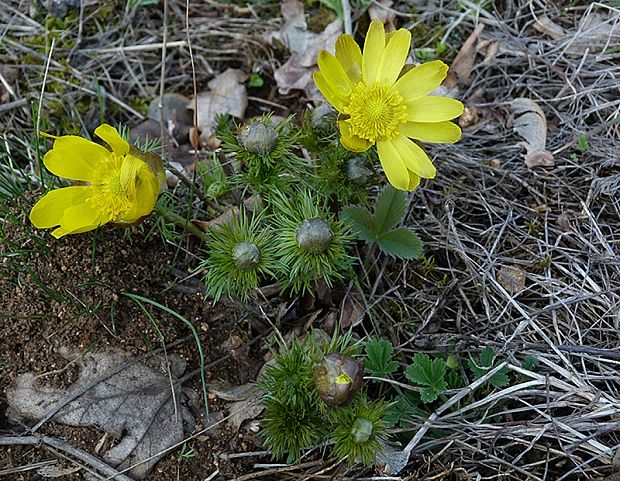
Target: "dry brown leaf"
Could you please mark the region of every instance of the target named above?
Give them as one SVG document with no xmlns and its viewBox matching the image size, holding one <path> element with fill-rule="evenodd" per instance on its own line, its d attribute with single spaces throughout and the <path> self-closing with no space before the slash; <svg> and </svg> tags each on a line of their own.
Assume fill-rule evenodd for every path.
<svg viewBox="0 0 620 481">
<path fill-rule="evenodd" d="M 182 394 L 180 385 L 177 380 L 185 368 L 185 363 L 177 356 L 153 358 L 148 362 L 130 362 L 127 354 L 117 349 L 112 349 L 86 355 L 81 361 L 81 369 L 77 381 L 65 389 L 42 385 L 34 373 L 20 374 L 13 385 L 5 391 L 9 407 L 9 415 L 17 419 L 40 420 L 53 413 L 51 420 L 72 426 L 96 426 L 119 440 L 104 456 L 104 461 L 118 469 L 123 469 L 143 461 L 128 472 L 131 476 L 138 479 L 145 478 L 165 450 L 182 441 L 184 436 L 183 420 L 195 424 L 188 410 L 180 404 Z M 65 351 L 66 358 L 76 357 Z M 170 379 L 166 371 L 166 365 L 170 370 Z"/>
<path fill-rule="evenodd" d="M 352 326 L 354 327 L 361 323 L 365 316 L 366 310 L 360 299 L 359 294 L 349 291 L 343 299 L 340 308 L 340 316 L 339 323 L 342 329 L 345 330 Z"/>
<path fill-rule="evenodd" d="M 499 283 L 509 294 L 514 295 L 520 293 L 525 288 L 526 273 L 520 268 L 516 266 L 502 266 L 497 275 L 497 280 Z"/>
<path fill-rule="evenodd" d="M 525 162 L 528 167 L 543 166 L 549 167 L 554 165 L 554 158 L 550 151 L 546 151 L 547 123 L 544 113 L 538 104 L 532 100 L 527 98 L 518 98 L 513 100 L 511 105 L 516 115 L 518 116 L 515 120 L 513 128 L 524 140 L 524 144 L 526 149 Z"/>
<path fill-rule="evenodd" d="M 485 25 L 481 23 L 468 37 L 457 54 L 449 69 L 448 77 L 445 82 L 449 88 L 457 84 L 464 85 L 468 85 L 470 81 L 471 73 L 473 69 L 477 52 L 477 45 L 479 36 Z"/>
<path fill-rule="evenodd" d="M 533 26 L 540 32 L 548 36 L 554 40 L 562 39 L 565 35 L 565 31 L 561 26 L 554 22 L 545 14 L 541 16 L 534 22 Z"/>
<path fill-rule="evenodd" d="M 337 20 L 329 24 L 322 33 L 314 33 L 308 30 L 302 3 L 298 0 L 285 0 L 281 6 L 281 11 L 285 21 L 281 31 L 271 35 L 271 40 L 278 40 L 289 48 L 291 56 L 274 74 L 280 93 L 286 95 L 292 90 L 301 90 L 305 92 L 307 97 L 315 102 L 324 100 L 314 83 L 311 73 L 316 69 L 318 53 L 325 48 L 333 53 L 334 43 L 343 30 L 342 20 Z"/>
<path fill-rule="evenodd" d="M 208 147 L 213 148 L 217 146 L 217 141 L 215 138 L 214 123 L 216 115 L 228 114 L 240 119 L 243 119 L 248 103 L 247 92 L 244 83 L 247 77 L 245 73 L 237 69 L 228 69 L 207 83 L 211 91 L 198 94 L 197 101 L 197 124 L 201 132 L 200 140 Z M 194 103 L 192 100 L 187 108 L 194 109 Z"/>
</svg>

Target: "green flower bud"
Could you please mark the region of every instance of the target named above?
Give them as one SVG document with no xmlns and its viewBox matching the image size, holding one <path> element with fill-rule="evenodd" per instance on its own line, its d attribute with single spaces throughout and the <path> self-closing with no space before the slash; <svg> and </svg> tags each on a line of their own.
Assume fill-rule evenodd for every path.
<svg viewBox="0 0 620 481">
<path fill-rule="evenodd" d="M 241 270 L 249 270 L 258 266 L 260 259 L 260 252 L 257 246 L 251 242 L 243 241 L 234 245 L 232 254 L 236 267 Z"/>
<path fill-rule="evenodd" d="M 278 133 L 271 125 L 267 125 L 261 122 L 251 122 L 251 123 L 241 128 L 237 137 L 238 142 L 244 149 L 250 153 L 262 156 L 267 155 L 272 152 L 275 147 L 278 140 Z"/>
<path fill-rule="evenodd" d="M 359 186 L 363 186 L 367 184 L 368 180 L 372 173 L 367 167 L 367 161 L 362 157 L 353 157 L 348 161 L 347 166 L 347 176 L 350 181 L 354 184 Z"/>
<path fill-rule="evenodd" d="M 337 116 L 337 112 L 329 105 L 325 104 L 319 106 L 312 111 L 310 122 L 313 129 L 318 132 L 323 134 L 327 133 L 334 128 Z"/>
<path fill-rule="evenodd" d="M 373 424 L 370 420 L 363 418 L 357 418 L 354 423 L 351 430 L 351 436 L 353 441 L 357 444 L 362 444 L 368 441 L 372 435 L 373 429 Z"/>
<path fill-rule="evenodd" d="M 362 386 L 363 380 L 363 362 L 359 362 L 351 357 L 335 353 L 325 355 L 322 363 L 316 365 L 313 369 L 314 378 L 317 391 L 322 400 L 328 405 L 333 406 L 341 406 L 350 402 L 355 396 Z"/>
<path fill-rule="evenodd" d="M 303 251 L 316 254 L 326 251 L 330 244 L 333 238 L 333 232 L 330 225 L 325 219 L 318 218 L 307 219 L 300 223 L 296 230 L 296 241 L 298 245 Z"/>
</svg>

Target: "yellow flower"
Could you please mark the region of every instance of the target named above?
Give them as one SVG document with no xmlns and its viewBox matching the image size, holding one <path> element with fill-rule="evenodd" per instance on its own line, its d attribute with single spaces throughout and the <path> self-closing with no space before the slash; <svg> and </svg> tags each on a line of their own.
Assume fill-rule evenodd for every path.
<svg viewBox="0 0 620 481">
<path fill-rule="evenodd" d="M 134 224 L 152 211 L 159 194 L 160 182 L 151 167 L 143 160 L 135 155 L 128 142 L 121 137 L 116 129 L 104 123 L 95 130 L 95 134 L 108 144 L 112 151 L 98 144 L 80 137 L 71 135 L 58 137 L 54 137 L 55 141 L 52 149 L 46 153 L 43 160 L 47 169 L 55 175 L 80 182 L 83 184 L 53 190 L 44 195 L 33 207 L 30 213 L 30 220 L 36 228 L 56 228 L 51 234 L 58 239 L 67 234 L 74 234 L 88 231 L 110 222 L 118 224 Z"/>
<path fill-rule="evenodd" d="M 435 178 L 436 170 L 426 153 L 412 139 L 429 142 L 456 142 L 461 136 L 461 128 L 449 121 L 463 113 L 463 104 L 455 99 L 427 95 L 439 86 L 447 74 L 448 66 L 439 60 L 418 65 L 400 76 L 409 52 L 412 34 L 403 28 L 386 36 L 383 25 L 380 21 L 373 19 L 365 40 L 363 53 L 350 35 L 340 35 L 335 46 L 335 56 L 326 51 L 321 51 L 318 58 L 319 71 L 314 72 L 315 83 L 325 97 L 341 114 L 341 119 L 338 123 L 342 144 L 351 151 L 364 152 L 376 143 L 381 164 L 390 183 L 396 188 L 403 190 L 413 190 L 419 183 L 421 178 Z"/>
</svg>

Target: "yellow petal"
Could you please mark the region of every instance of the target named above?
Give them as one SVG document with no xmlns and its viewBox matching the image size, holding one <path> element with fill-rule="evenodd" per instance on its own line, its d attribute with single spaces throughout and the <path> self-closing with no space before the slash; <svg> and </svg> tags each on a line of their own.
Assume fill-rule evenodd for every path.
<svg viewBox="0 0 620 481">
<path fill-rule="evenodd" d="M 389 85 L 394 84 L 406 61 L 411 45 L 411 33 L 405 29 L 400 29 L 393 33 L 382 55 L 380 64 L 378 70 L 378 81 Z"/>
<path fill-rule="evenodd" d="M 410 171 L 409 172 L 409 182 L 408 189 L 409 191 L 413 191 L 420 183 L 420 176 Z"/>
<path fill-rule="evenodd" d="M 44 164 L 49 171 L 58 176 L 74 180 L 91 181 L 93 171 L 100 162 L 105 160 L 110 157 L 110 152 L 104 147 L 93 142 L 77 136 L 61 136 L 56 139 L 52 149 L 45 154 L 44 159 Z"/>
<path fill-rule="evenodd" d="M 396 189 L 403 190 L 408 190 L 410 183 L 410 175 L 404 163 L 397 150 L 390 140 L 377 142 L 377 147 L 379 158 L 385 173 L 388 180 Z"/>
<path fill-rule="evenodd" d="M 436 174 L 436 169 L 427 155 L 417 144 L 403 135 L 400 135 L 391 141 L 393 146 L 394 146 L 403 160 L 407 169 L 412 172 L 423 178 L 434 178 Z"/>
<path fill-rule="evenodd" d="M 88 186 L 71 186 L 50 191 L 41 198 L 37 202 L 32 209 L 29 217 L 34 227 L 41 229 L 54 227 L 61 224 L 62 219 L 65 210 L 74 205 L 84 203 L 88 197 L 92 196 L 92 187 Z"/>
<path fill-rule="evenodd" d="M 319 53 L 318 60 L 318 66 L 325 79 L 334 92 L 343 100 L 347 100 L 352 92 L 353 86 L 348 76 L 340 62 L 330 53 L 324 50 Z"/>
<path fill-rule="evenodd" d="M 125 194 L 128 198 L 132 198 L 135 192 L 137 181 L 137 174 L 140 168 L 145 164 L 143 161 L 132 155 L 126 155 L 123 159 L 120 172 L 120 179 L 121 185 Z"/>
<path fill-rule="evenodd" d="M 358 137 L 353 134 L 350 124 L 346 121 L 339 121 L 338 124 L 341 135 L 341 139 L 340 140 L 344 147 L 354 152 L 363 152 L 367 150 L 372 146 L 372 142 L 362 138 Z"/>
<path fill-rule="evenodd" d="M 362 61 L 362 78 L 365 84 L 370 86 L 377 80 L 379 67 L 385 47 L 385 34 L 384 27 L 381 21 L 375 19 L 371 23 L 365 39 Z"/>
<path fill-rule="evenodd" d="M 428 122 L 432 123 L 441 122 L 453 119 L 459 116 L 463 113 L 464 107 L 460 101 L 448 97 L 430 96 L 426 96 L 412 100 L 406 102 L 408 120 L 414 122 Z"/>
<path fill-rule="evenodd" d="M 430 93 L 438 87 L 446 77 L 448 70 L 448 66 L 440 60 L 424 63 L 415 67 L 404 75 L 396 82 L 395 87 L 406 101 L 425 96 Z"/>
<path fill-rule="evenodd" d="M 148 166 L 145 163 L 139 170 L 136 177 L 134 197 L 131 202 L 131 208 L 128 212 L 124 213 L 121 220 L 127 223 L 133 223 L 150 214 L 155 206 L 159 193 L 159 182 Z"/>
<path fill-rule="evenodd" d="M 53 237 L 59 238 L 68 234 L 75 234 L 93 230 L 109 221 L 101 212 L 92 208 L 89 202 L 86 202 L 69 207 L 65 210 L 61 222 L 60 227 L 52 232 Z"/>
<path fill-rule="evenodd" d="M 459 126 L 449 121 L 443 122 L 428 123 L 420 122 L 407 122 L 401 125 L 400 132 L 408 137 L 426 142 L 439 143 L 453 143 L 459 140 L 461 135 L 461 130 Z"/>
<path fill-rule="evenodd" d="M 94 133 L 103 140 L 111 147 L 113 152 L 120 155 L 124 155 L 128 153 L 130 148 L 128 142 L 124 139 L 123 139 L 115 128 L 107 124 L 103 124 L 96 128 Z"/>
<path fill-rule="evenodd" d="M 316 86 L 323 95 L 328 102 L 337 110 L 341 113 L 344 113 L 346 104 L 346 102 L 339 97 L 331 88 L 327 82 L 322 74 L 318 71 L 314 71 L 313 76 Z"/>
<path fill-rule="evenodd" d="M 343 67 L 352 84 L 354 85 L 361 81 L 362 73 L 362 54 L 359 45 L 356 43 L 351 35 L 346 34 L 340 36 L 337 40 L 335 46 L 335 54 L 336 58 Z"/>
</svg>

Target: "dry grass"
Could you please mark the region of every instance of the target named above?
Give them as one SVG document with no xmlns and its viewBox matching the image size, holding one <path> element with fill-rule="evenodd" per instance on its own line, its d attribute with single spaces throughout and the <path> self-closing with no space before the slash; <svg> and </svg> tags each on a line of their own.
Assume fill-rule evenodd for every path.
<svg viewBox="0 0 620 481">
<path fill-rule="evenodd" d="M 490 392 L 473 403 L 451 410 L 464 391 L 456 394 L 428 420 L 412 425 L 411 462 L 401 474 L 410 473 L 410 479 L 482 479 L 575 480 L 610 475 L 612 458 L 620 446 L 620 355 L 618 337 L 620 330 L 620 176 L 619 171 L 620 121 L 620 9 L 597 4 L 554 7 L 546 2 L 506 1 L 487 11 L 471 0 L 450 2 L 395 2 L 398 26 L 443 25 L 445 30 L 427 42 L 463 40 L 478 24 L 485 24 L 481 40 L 498 43 L 497 55 L 485 64 L 479 55 L 470 81 L 458 95 L 482 117 L 455 146 L 433 148 L 440 175 L 414 195 L 408 220 L 426 242 L 436 267 L 380 261 L 367 288 L 375 332 L 387 333 L 407 358 L 415 351 L 443 352 L 452 347 L 464 357 L 490 344 L 520 377 L 516 384 Z M 18 68 L 20 80 L 9 101 L 17 102 L 1 114 L 5 144 L 16 158 L 36 166 L 36 150 L 21 139 L 33 136 L 34 121 L 28 103 L 37 101 L 42 90 L 42 114 L 61 102 L 65 117 L 76 127 L 89 129 L 98 122 L 100 98 L 108 122 L 136 123 L 144 113 L 136 99 L 149 100 L 158 94 L 161 84 L 161 12 L 154 8 L 136 8 L 111 14 L 116 28 L 100 18 L 103 8 L 81 10 L 76 30 L 57 31 L 53 55 L 49 56 L 50 34 L 35 52 L 32 38 L 45 30 L 20 2 L 0 0 L 0 10 L 8 12 L 0 22 L 2 64 Z M 277 6 L 221 7 L 209 2 L 189 7 L 190 35 L 199 90 L 216 71 L 225 67 L 260 68 L 268 77 L 279 57 L 261 38 L 261 32 L 278 29 Z M 511 101 L 518 96 L 535 99 L 544 110 L 549 124 L 546 147 L 555 155 L 555 167 L 526 168 L 519 137 L 512 131 Z M 170 1 L 164 90 L 191 93 L 192 77 L 185 25 L 185 2 Z M 270 470 L 264 479 L 329 479 L 337 467 L 327 464 L 310 471 Z M 525 274 L 525 289 L 512 293 L 500 279 L 500 270 L 516 267 Z M 555 39 L 536 28 L 546 17 L 564 29 L 565 36 Z M 540 360 L 537 373 L 519 368 L 526 355 Z M 65 85 L 63 92 L 43 88 L 44 71 L 49 60 L 48 84 Z M 574 147 L 580 133 L 586 133 L 590 147 L 583 153 Z M 422 438 L 429 428 L 441 428 L 446 436 L 435 439 Z M 91 111 L 79 110 L 84 98 Z M 252 478 L 263 477 L 258 467 Z M 27 54 L 33 63 L 21 63 Z M 386 476 L 372 479 L 402 479 Z"/>
</svg>

